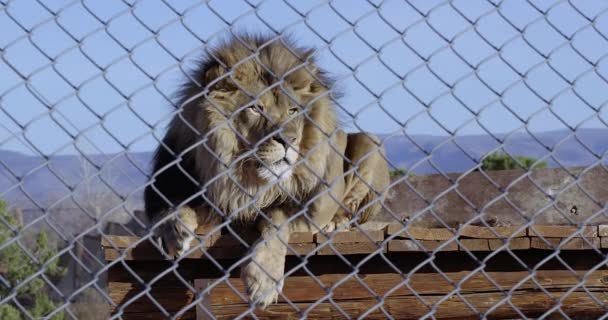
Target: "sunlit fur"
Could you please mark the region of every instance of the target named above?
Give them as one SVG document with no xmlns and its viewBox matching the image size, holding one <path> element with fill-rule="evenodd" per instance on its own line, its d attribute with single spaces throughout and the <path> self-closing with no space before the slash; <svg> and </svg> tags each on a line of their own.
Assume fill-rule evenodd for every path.
<svg viewBox="0 0 608 320">
<path fill-rule="evenodd" d="M 212 206 L 212 214 L 229 215 L 236 220 L 250 220 L 256 216 L 256 208 L 264 208 L 289 202 L 294 204 L 309 197 L 324 175 L 330 150 L 328 137 L 335 135 L 338 129 L 336 113 L 328 91 L 333 83 L 315 66 L 310 50 L 297 47 L 286 38 L 274 39 L 250 36 L 239 36 L 223 43 L 209 53 L 197 66 L 189 82 L 184 85 L 178 103 L 179 109 L 169 126 L 167 133 L 155 154 L 153 183 L 145 191 L 146 212 L 153 220 L 179 205 L 187 205 L 194 208 L 204 205 Z M 291 138 L 296 140 L 283 146 L 284 142 Z M 275 162 L 286 156 L 287 162 Z"/>
</svg>

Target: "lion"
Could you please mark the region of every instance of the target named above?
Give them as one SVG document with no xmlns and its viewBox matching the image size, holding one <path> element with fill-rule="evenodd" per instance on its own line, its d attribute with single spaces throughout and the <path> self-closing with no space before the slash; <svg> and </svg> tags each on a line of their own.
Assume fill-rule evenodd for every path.
<svg viewBox="0 0 608 320">
<path fill-rule="evenodd" d="M 383 148 L 378 137 L 364 133 L 346 134 L 340 127 L 332 93 L 334 83 L 313 59 L 314 50 L 297 46 L 290 38 L 243 35 L 233 37 L 213 49 L 197 64 L 192 75 L 179 93 L 178 108 L 153 158 L 153 175 L 145 190 L 145 210 L 155 229 L 165 252 L 171 256 L 181 256 L 188 253 L 196 236 L 194 232 L 199 225 L 229 220 L 257 227 L 260 235 L 247 254 L 248 259 L 241 267 L 241 275 L 251 302 L 262 309 L 276 301 L 283 285 L 285 258 L 290 234 L 294 232 L 329 232 L 337 228 L 348 227 L 348 222 L 364 223 L 380 211 L 389 183 L 389 172 Z"/>
</svg>

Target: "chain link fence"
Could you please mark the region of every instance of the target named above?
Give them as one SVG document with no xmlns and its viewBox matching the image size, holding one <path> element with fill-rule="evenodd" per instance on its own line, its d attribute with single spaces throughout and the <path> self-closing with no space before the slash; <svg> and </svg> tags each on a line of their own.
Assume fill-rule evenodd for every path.
<svg viewBox="0 0 608 320">
<path fill-rule="evenodd" d="M 298 318 L 324 316 L 314 310 L 327 305 L 334 318 L 438 318 L 460 314 L 459 308 L 441 309 L 456 299 L 471 317 L 495 317 L 507 307 L 510 317 L 579 318 L 577 310 L 601 317 L 607 302 L 595 277 L 606 265 L 604 246 L 608 176 L 608 4 L 602 1 L 288 1 L 82 1 L 0 0 L 0 198 L 0 319 L 51 319 L 138 318 L 127 311 L 143 298 L 158 318 L 218 317 L 217 296 L 235 294 L 246 307 L 224 317 L 265 318 L 259 308 L 286 308 Z M 160 298 L 154 288 L 169 274 L 188 293 L 189 300 L 173 310 L 166 306 L 182 298 Z M 323 291 L 305 305 L 290 294 L 302 276 Z M 201 287 L 183 268 L 195 268 L 188 256 L 206 260 L 204 267 L 218 271 Z M 551 262 L 575 279 L 552 291 L 543 271 Z M 368 297 L 357 306 L 345 306 L 340 286 L 354 281 Z M 117 300 L 120 290 L 108 285 L 118 267 L 139 288 Z M 508 286 L 493 265 L 505 259 L 524 275 Z M 467 295 L 469 282 L 480 277 L 491 287 L 486 300 Z M 156 264 L 129 252 L 142 244 L 163 257 Z M 230 236 L 239 253 L 208 244 Z M 584 252 L 585 267 L 572 264 L 573 247 Z M 416 281 L 423 271 L 438 276 L 420 286 Z M 521 295 L 520 288 L 550 301 L 534 305 L 536 299 Z M 458 262 L 467 260 L 471 267 L 454 278 Z M 240 287 L 229 281 L 240 273 L 244 284 Z M 326 273 L 340 274 L 328 285 Z M 405 290 L 407 297 L 396 301 L 394 295 Z M 326 263 L 344 265 L 338 272 Z M 382 278 L 372 276 L 380 264 Z M 397 279 L 381 288 L 382 280 Z"/>
</svg>

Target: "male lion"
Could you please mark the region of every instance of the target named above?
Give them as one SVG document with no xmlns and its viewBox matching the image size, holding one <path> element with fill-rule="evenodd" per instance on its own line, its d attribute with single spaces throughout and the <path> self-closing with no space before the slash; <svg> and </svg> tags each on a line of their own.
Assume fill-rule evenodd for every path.
<svg viewBox="0 0 608 320">
<path fill-rule="evenodd" d="M 169 255 L 182 255 L 188 251 L 199 223 L 207 223 L 214 218 L 257 224 L 261 235 L 251 248 L 241 272 L 250 300 L 263 309 L 277 299 L 283 283 L 285 257 L 290 233 L 300 231 L 316 233 L 325 227 L 326 232 L 348 221 L 352 213 L 362 223 L 378 212 L 389 182 L 388 168 L 378 138 L 363 133 L 347 135 L 339 129 L 336 112 L 330 96 L 333 83 L 314 63 L 311 50 L 299 48 L 286 38 L 235 37 L 208 53 L 181 92 L 180 108 L 170 123 L 167 133 L 155 154 L 153 176 L 145 191 L 145 209 L 150 220 L 156 222 L 163 246 Z"/>
</svg>

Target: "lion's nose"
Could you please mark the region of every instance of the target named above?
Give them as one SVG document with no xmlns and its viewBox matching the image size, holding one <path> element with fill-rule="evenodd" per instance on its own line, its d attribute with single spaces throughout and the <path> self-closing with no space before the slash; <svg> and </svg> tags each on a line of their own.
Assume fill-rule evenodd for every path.
<svg viewBox="0 0 608 320">
<path fill-rule="evenodd" d="M 273 139 L 279 143 L 286 149 L 289 147 L 294 145 L 297 139 L 295 136 L 283 134 L 280 134 L 276 136 Z"/>
</svg>

